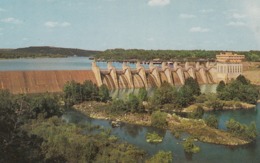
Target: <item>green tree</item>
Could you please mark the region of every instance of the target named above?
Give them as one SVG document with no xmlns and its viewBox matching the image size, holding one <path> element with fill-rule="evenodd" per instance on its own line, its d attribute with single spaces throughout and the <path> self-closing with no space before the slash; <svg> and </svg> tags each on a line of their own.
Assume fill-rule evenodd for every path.
<svg viewBox="0 0 260 163">
<path fill-rule="evenodd" d="M 175 88 L 168 83 L 163 83 L 161 87 L 156 89 L 151 99 L 151 103 L 154 105 L 162 105 L 166 104 L 173 103 L 174 98 L 176 97 L 177 91 Z"/>
<path fill-rule="evenodd" d="M 63 89 L 65 101 L 65 104 L 68 106 L 74 105 L 75 104 L 82 99 L 82 97 L 79 93 L 81 89 L 80 88 L 80 84 L 75 82 L 76 81 L 69 81 L 71 82 L 67 82 L 64 86 Z"/>
<path fill-rule="evenodd" d="M 95 84 L 91 81 L 86 80 L 83 84 L 77 83 L 74 81 L 68 82 L 65 84 L 63 89 L 64 93 L 65 102 L 67 106 L 72 106 L 72 105 L 80 103 L 84 101 L 99 100 L 106 100 L 108 97 L 108 90 L 106 90 L 105 86 L 102 86 L 100 91 L 96 84 Z"/>
<path fill-rule="evenodd" d="M 146 163 L 171 163 L 173 160 L 172 153 L 170 152 L 160 151 L 153 156 L 153 157 L 146 161 Z"/>
<path fill-rule="evenodd" d="M 183 86 L 179 89 L 178 94 L 177 94 L 175 99 L 174 100 L 174 104 L 180 107 L 185 107 L 191 104 L 195 101 L 195 97 L 192 95 L 192 91 L 189 86 L 183 85 L 185 86 Z"/>
<path fill-rule="evenodd" d="M 251 141 L 256 139 L 257 133 L 256 129 L 256 125 L 253 121 L 250 125 L 245 125 L 238 122 L 233 119 L 230 119 L 230 120 L 226 122 L 226 126 L 229 133 L 230 132 L 236 136 L 238 136 L 244 139 Z"/>
<path fill-rule="evenodd" d="M 111 104 L 109 108 L 109 111 L 112 113 L 116 113 L 114 114 L 118 113 L 128 112 L 126 111 L 128 111 L 128 107 L 125 102 L 121 99 L 114 99 Z"/>
<path fill-rule="evenodd" d="M 218 128 L 218 120 L 215 115 L 210 115 L 208 116 L 204 119 L 206 124 L 210 127 L 214 128 Z"/>
<path fill-rule="evenodd" d="M 146 89 L 147 88 L 142 87 L 144 88 L 140 88 L 138 94 L 138 98 L 142 101 L 147 101 L 148 99 L 148 93 Z"/>
<path fill-rule="evenodd" d="M 16 96 L 12 95 L 9 91 L 5 90 L 0 90 L 0 162 L 40 162 L 42 159 L 40 144 L 42 143 L 42 139 L 32 134 L 29 134 L 25 131 L 21 129 L 21 125 L 26 121 L 20 117 L 25 117 L 21 114 L 25 114 L 24 110 L 25 108 L 22 101 L 17 101 Z"/>
<path fill-rule="evenodd" d="M 258 98 L 258 92 L 256 88 L 256 87 L 251 84 L 248 84 L 246 85 L 241 82 L 237 80 L 235 80 L 233 81 L 227 85 L 225 87 L 221 92 L 218 92 L 218 97 L 222 100 L 238 100 L 249 103 L 254 104 L 255 104 Z"/>
<path fill-rule="evenodd" d="M 133 112 L 144 112 L 144 107 L 142 103 L 142 101 L 140 101 L 140 99 L 132 93 L 130 94 L 129 94 L 128 98 L 126 104 L 127 102 L 130 111 Z"/>
<path fill-rule="evenodd" d="M 3 148 L 10 142 L 11 142 L 13 136 L 16 129 L 17 117 L 17 116 L 15 113 L 15 105 L 12 99 L 13 99 L 12 93 L 11 95 L 10 92 L 6 90 L 0 90 L 0 129 L 1 127 L 0 134 L 0 148 Z M 4 152 L 2 151 L 0 151 L 0 152 Z M 3 150 L 5 149 L 1 149 Z"/>
<path fill-rule="evenodd" d="M 236 80 L 241 82 L 243 85 L 247 85 L 251 83 L 250 82 L 249 80 L 245 78 L 246 77 L 240 74 L 236 79 Z"/>
<path fill-rule="evenodd" d="M 32 98 L 31 107 L 31 112 L 30 110 L 32 117 L 30 118 L 35 118 L 40 114 L 41 114 L 45 117 L 43 118 L 48 118 L 54 116 L 60 116 L 62 114 L 62 110 L 61 107 L 58 102 L 58 99 L 53 96 L 49 94 L 45 94 L 43 95 L 42 95 Z"/>
<path fill-rule="evenodd" d="M 218 98 L 216 94 L 210 93 L 212 94 L 208 94 L 206 98 L 207 101 L 205 102 L 206 106 L 213 109 L 214 110 L 219 110 L 223 109 L 224 103 Z"/>
<path fill-rule="evenodd" d="M 155 127 L 161 128 L 165 128 L 168 124 L 167 119 L 167 114 L 159 111 L 156 111 L 152 113 L 151 118 L 151 125 Z"/>
<path fill-rule="evenodd" d="M 197 96 L 201 94 L 201 91 L 198 83 L 197 80 L 196 80 L 191 77 L 190 77 L 185 80 L 185 84 L 184 85 L 188 87 L 191 91 L 191 94 L 189 95 L 193 96 Z"/>
<path fill-rule="evenodd" d="M 82 94 L 83 97 L 81 102 L 84 101 L 97 100 L 98 98 L 99 91 L 97 85 L 92 82 L 93 81 L 87 80 L 80 86 L 82 87 L 80 87 L 82 92 L 78 92 L 81 94 Z M 104 85 L 102 88 L 103 89 L 105 89 Z"/>
<path fill-rule="evenodd" d="M 198 106 L 193 110 L 194 111 L 189 114 L 189 118 L 197 119 L 201 119 L 202 118 L 204 114 L 204 110 L 201 105 Z"/>
<path fill-rule="evenodd" d="M 225 83 L 223 80 L 221 80 L 218 85 L 216 89 L 217 92 L 220 92 L 224 90 L 226 84 Z"/>
<path fill-rule="evenodd" d="M 198 153 L 200 150 L 200 148 L 194 144 L 194 140 L 193 139 L 189 137 L 189 138 L 184 141 L 183 143 L 184 151 L 188 153 Z"/>
<path fill-rule="evenodd" d="M 104 85 L 102 85 L 99 87 L 99 91 L 98 92 L 100 93 L 98 93 L 100 101 L 105 102 L 109 101 L 110 99 L 111 101 L 111 98 L 109 94 L 109 91 L 106 85 L 102 84 Z"/>
</svg>

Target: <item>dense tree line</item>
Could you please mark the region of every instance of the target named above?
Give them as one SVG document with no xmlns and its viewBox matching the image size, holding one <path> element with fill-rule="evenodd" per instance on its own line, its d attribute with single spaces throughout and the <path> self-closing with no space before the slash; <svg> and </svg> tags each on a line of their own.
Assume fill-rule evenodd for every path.
<svg viewBox="0 0 260 163">
<path fill-rule="evenodd" d="M 43 160 L 44 155 L 41 150 L 42 150 L 41 145 L 44 141 L 42 137 L 34 134 L 30 134 L 22 128 L 24 124 L 28 123 L 34 119 L 39 118 L 49 118 L 53 116 L 59 116 L 63 111 L 59 104 L 59 98 L 49 94 L 29 96 L 23 95 L 13 95 L 7 91 L 3 90 L 0 90 L 0 128 L 1 126 L 0 135 L 0 162 L 38 162 Z"/>
<path fill-rule="evenodd" d="M 30 95 L 14 95 L 4 90 L 0 90 L 0 162 L 117 162 L 144 162 L 144 152 L 131 145 L 121 142 L 115 137 L 110 135 L 110 132 L 106 130 L 101 130 L 93 134 L 89 130 L 89 125 L 78 125 L 65 123 L 59 116 L 62 115 L 64 109 L 62 105 L 63 96 L 50 94 Z"/>
<path fill-rule="evenodd" d="M 59 118 L 54 117 L 47 119 L 38 119 L 24 126 L 24 128 L 32 134 L 42 137 L 44 141 L 41 145 L 42 152 L 44 156 L 44 161 L 49 162 L 89 162 L 87 163 L 96 162 L 143 162 L 145 153 L 144 152 L 129 144 L 120 142 L 116 137 L 111 135 L 109 131 L 101 129 L 97 134 L 92 134 L 88 130 L 88 126 L 72 124 L 66 123 Z"/>
<path fill-rule="evenodd" d="M 230 119 L 230 120 L 226 122 L 227 130 L 233 134 L 237 136 L 242 137 L 244 139 L 251 141 L 256 139 L 257 135 L 256 125 L 253 121 L 252 123 L 248 125 L 242 124 L 238 122 L 233 119 Z"/>
<path fill-rule="evenodd" d="M 0 58 L 30 58 L 49 57 L 58 58 L 56 57 L 61 57 L 78 56 L 85 56 L 87 57 L 96 55 L 96 54 L 100 52 L 98 51 L 83 50 L 79 49 L 65 48 L 49 47 L 45 46 L 46 47 L 32 47 L 13 49 L 0 49 Z"/>
<path fill-rule="evenodd" d="M 80 103 L 84 101 L 92 101 L 90 100 L 97 101 L 106 102 L 111 99 L 110 94 L 109 96 L 109 91 L 106 85 L 103 85 L 99 87 L 91 81 L 86 80 L 83 84 L 78 83 L 74 81 L 68 82 L 65 84 L 63 89 L 64 93 L 64 98 L 66 106 L 72 106 L 72 105 Z"/>
<path fill-rule="evenodd" d="M 197 50 L 154 50 L 132 49 L 108 49 L 96 55 L 95 56 L 96 59 L 102 59 L 112 61 L 117 61 L 132 60 L 130 59 L 145 61 L 159 58 L 160 59 L 165 61 L 174 60 L 183 61 L 187 60 L 191 61 L 196 60 L 203 59 L 207 60 L 210 59 L 214 60 L 216 55 L 224 51 L 219 51 Z M 234 51 L 234 53 L 241 54 L 245 55 L 247 61 L 260 61 L 260 51 Z"/>
<path fill-rule="evenodd" d="M 92 56 L 96 58 L 96 59 L 100 59 L 108 61 L 118 61 L 131 60 L 131 59 L 135 60 L 146 61 L 156 59 L 160 59 L 165 61 L 174 60 L 183 61 L 190 60 L 188 61 L 207 60 L 214 60 L 216 55 L 224 51 L 200 50 L 155 50 L 133 49 L 109 49 L 104 51 L 84 50 L 81 49 L 65 48 L 49 47 L 32 47 L 13 49 L 0 49 L 0 58 L 11 58 L 46 57 L 62 57 L 75 56 L 73 55 L 80 56 L 88 56 L 86 57 Z M 241 54 L 245 55 L 247 61 L 260 61 L 260 51 L 234 51 L 234 53 Z"/>
<path fill-rule="evenodd" d="M 218 97 L 219 99 L 229 101 L 227 100 L 242 101 L 248 103 L 254 104 L 257 102 L 259 93 L 255 86 L 251 84 L 250 85 L 250 81 L 246 79 L 243 75 L 239 75 L 236 80 L 231 81 L 231 82 L 226 85 L 225 85 L 223 81 L 218 85 L 217 90 Z"/>
<path fill-rule="evenodd" d="M 185 80 L 185 84 L 181 87 L 178 89 L 175 87 L 167 83 L 163 83 L 161 87 L 156 89 L 151 99 L 151 102 L 153 106 L 158 107 L 162 106 L 166 104 L 171 104 L 171 107 L 174 109 L 180 109 L 187 106 L 191 104 L 195 101 L 195 97 L 199 95 L 200 95 L 200 89 L 199 85 L 197 81 L 190 77 Z"/>
</svg>

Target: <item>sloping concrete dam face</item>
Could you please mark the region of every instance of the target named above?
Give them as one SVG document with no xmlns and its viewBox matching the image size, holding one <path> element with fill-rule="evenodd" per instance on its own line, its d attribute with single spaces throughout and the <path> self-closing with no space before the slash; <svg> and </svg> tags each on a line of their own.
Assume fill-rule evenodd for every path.
<svg viewBox="0 0 260 163">
<path fill-rule="evenodd" d="M 61 70 L 57 71 L 0 71 L 0 89 L 8 89 L 11 93 L 18 94 L 25 93 L 23 94 L 30 93 L 60 92 L 63 90 L 63 86 L 69 81 L 73 80 L 77 82 L 82 83 L 86 80 L 90 80 L 94 83 L 97 84 L 93 71 L 89 70 Z"/>
<path fill-rule="evenodd" d="M 191 77 L 198 81 L 199 84 L 210 84 L 217 83 L 217 75 L 216 63 L 199 63 L 199 62 L 191 64 L 187 62 L 183 64 L 175 63 L 171 65 L 164 63 L 160 66 L 155 66 L 151 62 L 148 69 L 146 69 L 138 63 L 136 65 L 136 69 L 132 69 L 125 64 L 127 63 L 123 63 L 122 70 L 116 70 L 116 68 L 112 66 L 112 63 L 108 63 L 108 68 L 105 70 L 100 70 L 94 61 L 92 64 L 92 69 L 95 75 L 97 82 L 99 86 L 103 84 L 107 85 L 111 89 L 130 88 L 153 87 L 160 87 L 163 82 L 171 83 L 169 84 L 174 85 L 182 85 L 185 83 L 185 79 Z"/>
</svg>

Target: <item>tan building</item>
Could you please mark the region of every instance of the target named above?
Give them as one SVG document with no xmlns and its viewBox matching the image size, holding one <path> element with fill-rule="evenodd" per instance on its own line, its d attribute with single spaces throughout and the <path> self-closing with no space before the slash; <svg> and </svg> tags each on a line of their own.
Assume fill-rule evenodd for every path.
<svg viewBox="0 0 260 163">
<path fill-rule="evenodd" d="M 217 61 L 217 78 L 219 83 L 222 80 L 227 83 L 228 82 L 233 79 L 236 79 L 241 73 L 242 75 L 243 69 L 242 62 L 245 58 L 245 56 L 243 55 L 234 54 L 231 52 L 226 52 L 222 53 L 218 54 L 220 55 L 216 55 Z"/>
</svg>

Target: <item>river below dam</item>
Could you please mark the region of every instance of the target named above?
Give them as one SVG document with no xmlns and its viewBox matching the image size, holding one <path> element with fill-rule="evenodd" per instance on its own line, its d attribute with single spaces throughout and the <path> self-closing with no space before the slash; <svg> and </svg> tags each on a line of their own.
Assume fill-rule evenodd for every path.
<svg viewBox="0 0 260 163">
<path fill-rule="evenodd" d="M 169 130 L 164 130 L 158 129 L 151 127 L 147 127 L 136 125 L 122 123 L 120 127 L 116 128 L 112 128 L 110 121 L 106 120 L 102 120 L 90 118 L 78 112 L 73 111 L 69 111 L 62 116 L 67 122 L 79 124 L 84 124 L 88 123 L 101 126 L 106 129 L 111 129 L 111 134 L 117 136 L 121 140 L 137 146 L 145 151 L 150 155 L 156 154 L 159 150 L 170 151 L 173 153 L 173 158 L 174 162 L 183 163 L 189 162 L 192 163 L 255 163 L 259 162 L 260 158 L 260 136 L 258 135 L 256 142 L 248 145 L 236 147 L 232 147 L 220 145 L 211 144 L 200 142 L 194 143 L 199 146 L 201 150 L 198 154 L 186 155 L 181 144 L 184 138 L 188 136 L 187 134 L 182 134 L 182 137 L 178 139 L 173 136 Z M 256 108 L 257 109 L 247 110 L 225 111 L 211 112 L 205 114 L 213 114 L 217 116 L 219 120 L 219 128 L 225 130 L 225 122 L 231 118 L 233 118 L 239 122 L 248 124 L 253 121 L 255 121 L 257 125 L 257 130 L 260 134 L 260 112 L 259 114 L 260 104 L 258 104 Z M 147 132 L 155 132 L 164 137 L 162 142 L 158 144 L 152 144 L 146 142 L 146 136 Z"/>
</svg>

